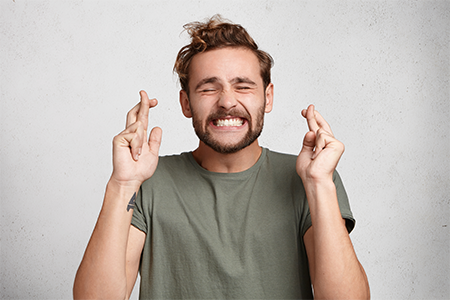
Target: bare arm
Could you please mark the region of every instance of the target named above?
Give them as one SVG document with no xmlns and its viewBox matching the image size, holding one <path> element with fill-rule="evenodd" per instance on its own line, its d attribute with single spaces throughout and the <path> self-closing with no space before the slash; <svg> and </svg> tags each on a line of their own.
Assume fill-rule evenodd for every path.
<svg viewBox="0 0 450 300">
<path fill-rule="evenodd" d="M 137 278 L 142 250 L 144 245 L 146 236 L 145 233 L 133 226 L 130 226 L 128 242 L 126 257 L 126 266 L 127 288 L 127 295 L 126 299 L 129 299 Z"/>
<path fill-rule="evenodd" d="M 301 177 L 305 187 L 311 214 L 312 226 L 304 235 L 304 239 L 310 266 L 310 273 L 316 299 L 366 299 L 370 298 L 369 286 L 365 272 L 357 258 L 339 209 L 335 186 L 332 179 L 333 173 L 344 150 L 344 145 L 335 139 L 330 127 L 312 105 L 301 113 L 307 120 L 310 131 L 305 136 L 302 150 L 299 155 L 297 162 L 297 171 Z"/>
<path fill-rule="evenodd" d="M 132 226 L 131 222 L 136 194 L 142 182 L 151 177 L 156 169 L 161 138 L 161 131 L 158 127 L 153 129 L 147 142 L 148 111 L 150 107 L 154 107 L 157 103 L 156 99 L 149 100 L 146 93 L 141 90 L 141 102 L 128 113 L 126 129 L 113 139 L 113 173 L 107 185 L 102 208 L 95 227 L 76 276 L 73 291 L 75 299 L 93 299 L 97 298 L 116 299 L 124 299 L 129 297 L 136 279 L 140 255 L 145 239 L 145 234 Z"/>
</svg>

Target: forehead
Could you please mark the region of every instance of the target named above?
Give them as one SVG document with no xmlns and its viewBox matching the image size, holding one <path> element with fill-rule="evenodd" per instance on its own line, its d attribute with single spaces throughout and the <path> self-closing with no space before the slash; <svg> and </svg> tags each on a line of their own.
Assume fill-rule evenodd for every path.
<svg viewBox="0 0 450 300">
<path fill-rule="evenodd" d="M 216 77 L 221 80 L 229 82 L 238 77 L 246 77 L 251 79 L 258 84 L 262 84 L 259 61 L 255 54 L 250 50 L 243 48 L 229 48 L 216 49 L 197 54 L 192 59 L 189 70 L 189 75 L 190 79 L 189 84 L 190 87 L 195 86 L 197 82 L 209 77 Z"/>
</svg>

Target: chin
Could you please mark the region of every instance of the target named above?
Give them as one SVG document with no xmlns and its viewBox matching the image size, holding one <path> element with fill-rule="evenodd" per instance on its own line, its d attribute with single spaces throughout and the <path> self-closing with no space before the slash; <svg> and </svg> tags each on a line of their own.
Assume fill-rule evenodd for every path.
<svg viewBox="0 0 450 300">
<path fill-rule="evenodd" d="M 203 143 L 215 151 L 221 154 L 232 154 L 244 149 L 253 143 L 260 135 L 261 131 L 257 132 L 250 132 L 240 141 L 236 143 L 222 143 L 216 140 L 212 139 L 208 133 L 203 134 L 202 136 L 198 135 L 198 136 Z"/>
<path fill-rule="evenodd" d="M 193 126 L 196 134 L 200 140 L 206 145 L 216 152 L 222 154 L 232 154 L 240 151 L 244 149 L 250 145 L 257 140 L 261 133 L 263 128 L 263 112 L 257 119 L 257 124 L 256 128 L 252 128 L 252 122 L 247 122 L 248 130 L 243 137 L 240 133 L 238 138 L 235 131 L 232 136 L 221 136 L 231 140 L 230 142 L 224 142 L 220 138 L 220 136 L 216 136 L 205 126 L 196 118 L 193 118 Z M 240 140 L 236 142 L 232 142 L 240 139 Z"/>
</svg>

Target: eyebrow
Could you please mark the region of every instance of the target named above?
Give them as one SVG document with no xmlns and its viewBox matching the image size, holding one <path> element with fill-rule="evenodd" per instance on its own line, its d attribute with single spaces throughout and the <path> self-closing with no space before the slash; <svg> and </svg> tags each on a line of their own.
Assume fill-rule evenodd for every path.
<svg viewBox="0 0 450 300">
<path fill-rule="evenodd" d="M 218 82 L 220 80 L 216 77 L 208 77 L 203 79 L 196 85 L 195 90 L 196 90 L 201 87 L 201 86 L 205 84 Z"/>
<path fill-rule="evenodd" d="M 253 81 L 247 77 L 237 77 L 230 81 L 232 84 L 241 83 L 245 83 L 255 86 L 257 86 L 257 84 Z"/>
<path fill-rule="evenodd" d="M 244 83 L 245 83 L 249 84 L 253 86 L 257 86 L 257 84 L 253 81 L 247 77 L 236 77 L 230 81 L 231 84 Z M 202 86 L 202 85 L 211 83 L 215 83 L 221 81 L 216 77 L 208 77 L 203 79 L 196 85 L 195 90 L 196 90 Z"/>
</svg>

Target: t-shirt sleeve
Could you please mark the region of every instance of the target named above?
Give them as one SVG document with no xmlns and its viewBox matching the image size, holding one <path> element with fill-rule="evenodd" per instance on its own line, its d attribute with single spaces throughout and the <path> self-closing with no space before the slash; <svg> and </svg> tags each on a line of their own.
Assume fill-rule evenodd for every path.
<svg viewBox="0 0 450 300">
<path fill-rule="evenodd" d="M 348 197 L 339 174 L 336 170 L 333 175 L 333 181 L 336 187 L 336 191 L 340 210 L 342 218 L 345 219 L 346 227 L 349 234 L 352 231 L 355 225 L 355 220 L 351 211 L 349 202 Z M 309 207 L 306 202 L 307 211 L 305 213 L 304 222 L 302 222 L 301 231 L 302 237 L 306 233 L 307 229 L 309 229 L 312 225 L 311 217 Z"/>
<path fill-rule="evenodd" d="M 338 172 L 336 170 L 333 175 L 333 180 L 335 184 L 336 188 L 337 196 L 342 218 L 344 218 L 346 222 L 346 225 L 348 233 L 349 233 L 354 229 L 355 225 L 355 220 L 352 213 L 349 202 L 348 197 L 343 184 L 340 176 Z"/>
<path fill-rule="evenodd" d="M 144 214 L 143 207 L 142 187 L 141 187 L 138 192 L 135 203 L 135 207 L 133 213 L 131 224 L 132 225 L 147 234 L 147 221 Z"/>
</svg>

